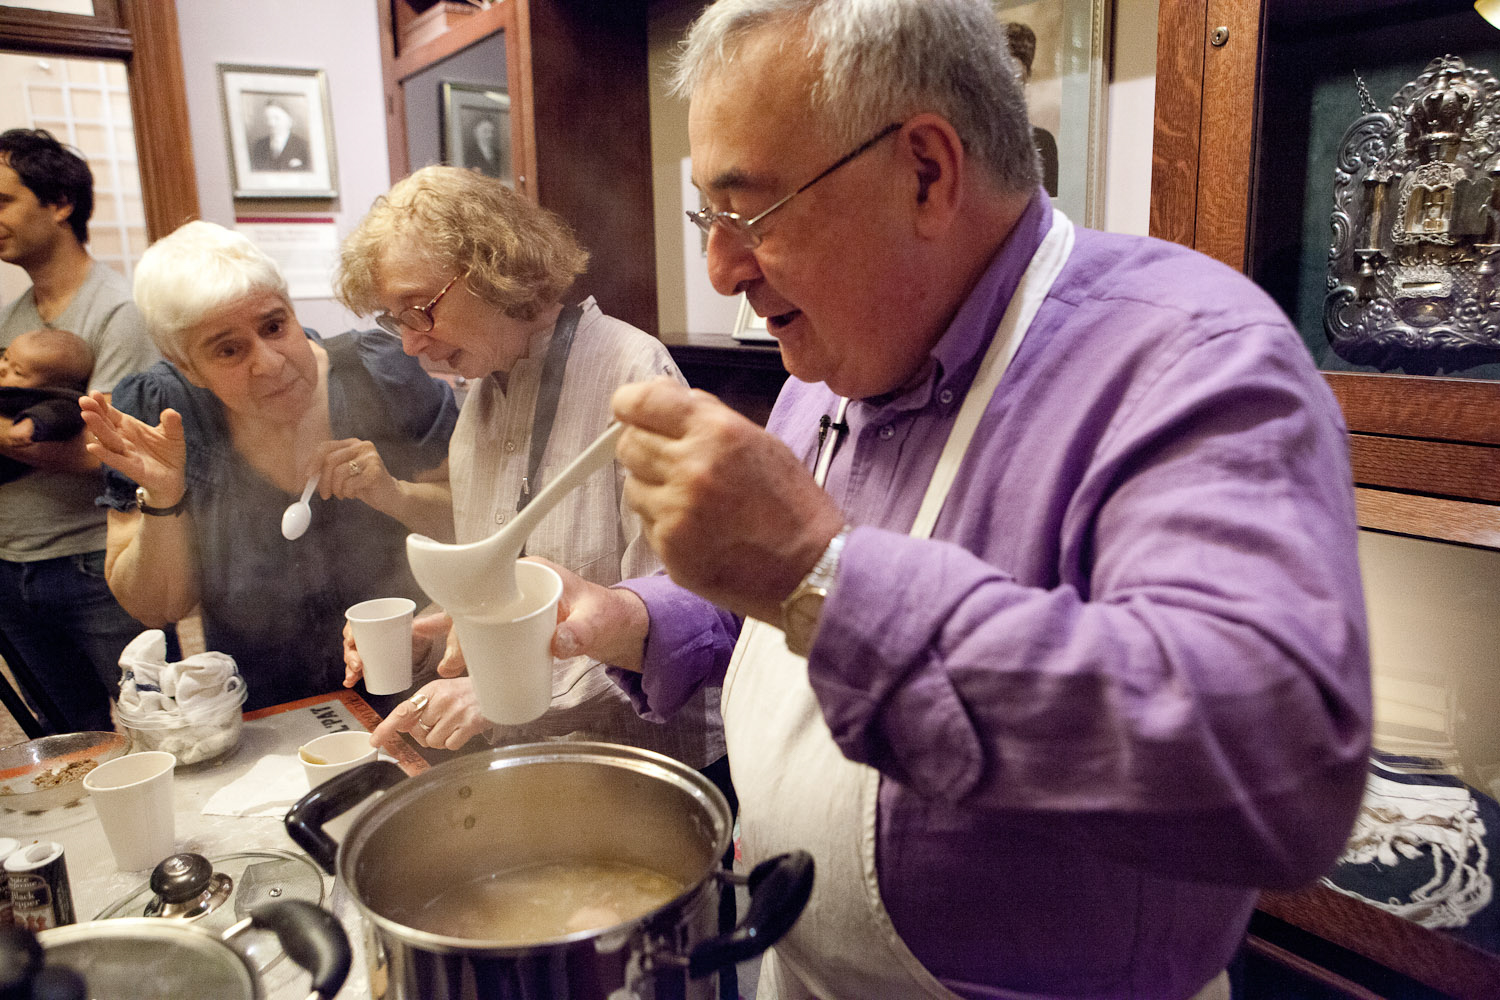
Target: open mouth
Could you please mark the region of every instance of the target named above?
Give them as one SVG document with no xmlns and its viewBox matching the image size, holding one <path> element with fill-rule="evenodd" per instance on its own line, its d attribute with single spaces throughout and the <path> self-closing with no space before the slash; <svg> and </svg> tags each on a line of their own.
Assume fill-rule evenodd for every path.
<svg viewBox="0 0 1500 1000">
<path fill-rule="evenodd" d="M 766 322 L 768 330 L 774 333 L 777 330 L 784 328 L 801 315 L 800 310 L 793 310 L 782 314 L 767 317 Z"/>
</svg>

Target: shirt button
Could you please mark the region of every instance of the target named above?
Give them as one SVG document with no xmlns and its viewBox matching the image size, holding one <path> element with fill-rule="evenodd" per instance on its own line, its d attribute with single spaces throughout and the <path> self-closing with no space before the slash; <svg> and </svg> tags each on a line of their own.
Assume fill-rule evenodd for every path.
<svg viewBox="0 0 1500 1000">
<path fill-rule="evenodd" d="M 883 440 L 889 440 L 894 436 L 895 432 L 894 427 L 888 424 L 881 427 L 879 433 L 879 437 Z"/>
<path fill-rule="evenodd" d="M 514 441 L 506 441 L 504 447 L 507 452 L 514 452 L 516 449 L 516 445 Z"/>
<path fill-rule="evenodd" d="M 495 522 L 498 524 L 504 524 L 506 519 L 505 514 L 501 513 L 495 513 Z"/>
<path fill-rule="evenodd" d="M 954 392 L 950 389 L 942 389 L 939 394 L 939 402 L 945 405 L 950 404 L 954 398 Z"/>
</svg>

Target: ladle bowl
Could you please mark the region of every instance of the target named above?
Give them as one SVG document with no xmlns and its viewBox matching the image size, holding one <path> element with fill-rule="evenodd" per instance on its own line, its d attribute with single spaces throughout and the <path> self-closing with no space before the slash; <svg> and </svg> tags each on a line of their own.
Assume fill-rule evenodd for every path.
<svg viewBox="0 0 1500 1000">
<path fill-rule="evenodd" d="M 538 493 L 511 522 L 484 540 L 465 544 L 446 544 L 417 533 L 407 536 L 408 560 L 415 578 L 426 594 L 453 617 L 496 622 L 516 617 L 506 610 L 519 599 L 515 565 L 533 529 L 558 501 L 613 458 L 615 446 L 624 425 L 613 423 Z"/>
</svg>

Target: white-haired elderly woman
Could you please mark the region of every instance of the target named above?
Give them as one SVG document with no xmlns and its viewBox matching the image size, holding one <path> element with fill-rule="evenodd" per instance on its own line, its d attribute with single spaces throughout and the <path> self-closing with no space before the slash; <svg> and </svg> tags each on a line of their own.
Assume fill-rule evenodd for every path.
<svg viewBox="0 0 1500 1000">
<path fill-rule="evenodd" d="M 299 325 L 277 265 L 242 235 L 196 220 L 150 246 L 135 269 L 134 295 L 165 361 L 120 382 L 110 398 L 96 392 L 83 401 L 84 419 L 96 440 L 88 450 L 110 467 L 103 500 L 110 508 L 105 571 L 110 588 L 128 612 L 151 626 L 178 621 L 200 606 L 206 646 L 233 655 L 248 684 L 247 710 L 336 690 L 345 676 L 340 639 L 344 610 L 363 599 L 404 596 L 424 600 L 405 560 L 404 539 L 409 531 L 450 538 L 453 527 L 445 457 L 457 410 L 449 386 L 432 378 L 385 333 L 351 332 L 324 340 Z M 295 541 L 282 537 L 282 513 L 315 474 L 318 480 L 309 529 Z"/>
</svg>

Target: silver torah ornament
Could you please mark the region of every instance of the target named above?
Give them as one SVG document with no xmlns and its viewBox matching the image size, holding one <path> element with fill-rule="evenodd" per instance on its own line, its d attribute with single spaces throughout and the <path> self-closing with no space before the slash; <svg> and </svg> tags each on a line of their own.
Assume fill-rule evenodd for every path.
<svg viewBox="0 0 1500 1000">
<path fill-rule="evenodd" d="M 1388 110 L 1378 111 L 1361 81 L 1360 90 L 1366 112 L 1349 126 L 1338 149 L 1324 319 L 1328 340 L 1337 355 L 1350 363 L 1416 374 L 1442 374 L 1500 360 L 1500 292 L 1497 288 L 1500 244 L 1500 80 L 1450 54 L 1430 62 L 1419 77 L 1397 91 Z"/>
</svg>

